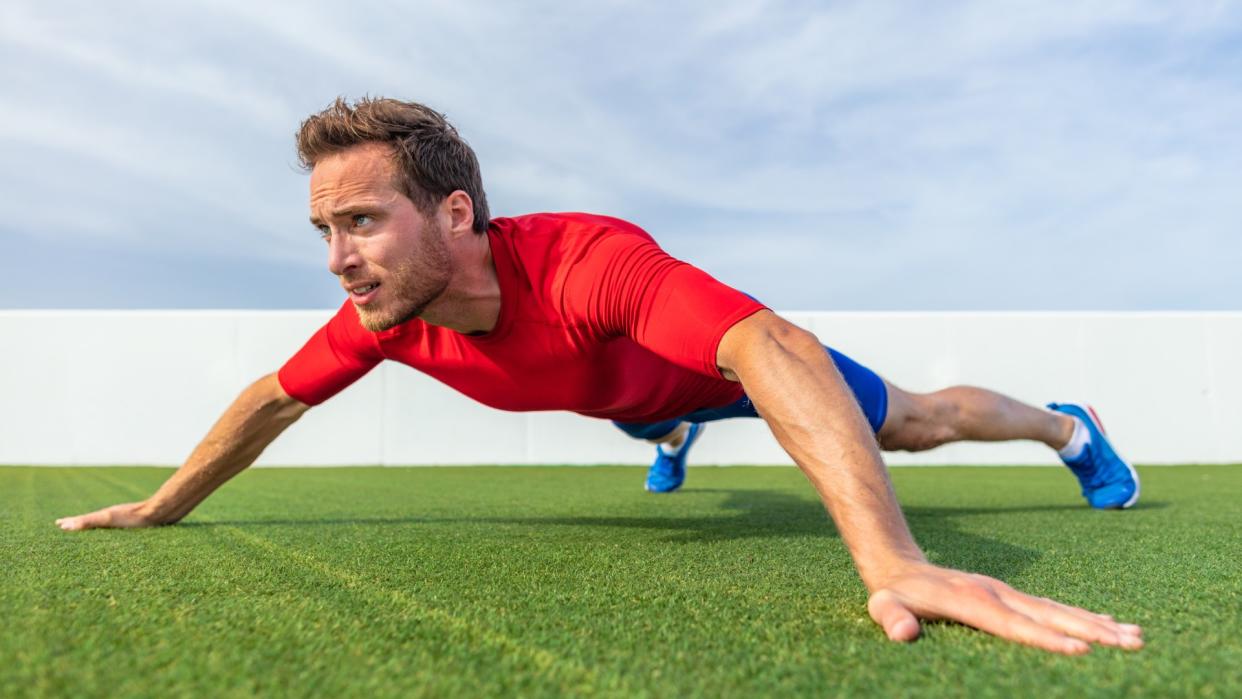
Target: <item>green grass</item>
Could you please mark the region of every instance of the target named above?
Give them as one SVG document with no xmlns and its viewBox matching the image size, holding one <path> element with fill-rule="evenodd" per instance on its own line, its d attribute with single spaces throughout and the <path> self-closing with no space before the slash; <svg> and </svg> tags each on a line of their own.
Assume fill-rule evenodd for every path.
<svg viewBox="0 0 1242 699">
<path fill-rule="evenodd" d="M 909 645 L 889 644 L 865 614 L 865 595 L 843 546 L 802 476 L 792 468 L 693 468 L 686 490 L 668 497 L 641 492 L 642 469 L 625 468 L 260 469 L 240 475 L 178 526 L 136 531 L 60 532 L 52 519 L 147 495 L 170 474 L 168 469 L 0 468 L 0 696 L 486 696 L 499 694 L 662 696 L 1242 696 L 1242 516 L 1242 467 L 1144 468 L 1144 501 L 1130 512 L 1096 512 L 1082 505 L 1070 476 L 1059 469 L 897 468 L 893 475 L 917 538 L 935 561 L 998 576 L 1025 590 L 1109 613 L 1145 626 L 1148 648 L 1135 654 L 1103 648 L 1079 658 L 1054 657 L 954 625 L 928 625 L 923 640 Z"/>
</svg>

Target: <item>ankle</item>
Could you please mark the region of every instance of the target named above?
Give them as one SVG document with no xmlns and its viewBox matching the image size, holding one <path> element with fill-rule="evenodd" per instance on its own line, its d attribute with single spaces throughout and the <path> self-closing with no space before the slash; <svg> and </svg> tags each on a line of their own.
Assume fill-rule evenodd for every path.
<svg viewBox="0 0 1242 699">
<path fill-rule="evenodd" d="M 1061 458 L 1067 460 L 1074 460 L 1081 456 L 1090 441 L 1090 433 L 1085 424 L 1078 418 L 1070 417 L 1073 423 L 1073 430 L 1069 439 L 1058 449 L 1058 453 Z"/>
<path fill-rule="evenodd" d="M 1073 417 L 1062 413 L 1052 412 L 1051 416 L 1054 420 L 1054 439 L 1045 443 L 1050 447 L 1055 450 L 1059 451 L 1067 447 L 1074 436 L 1079 421 Z"/>
<path fill-rule="evenodd" d="M 688 432 L 689 424 L 682 422 L 676 427 L 663 437 L 652 440 L 663 451 L 667 454 L 671 454 L 681 447 L 685 440 Z"/>
</svg>

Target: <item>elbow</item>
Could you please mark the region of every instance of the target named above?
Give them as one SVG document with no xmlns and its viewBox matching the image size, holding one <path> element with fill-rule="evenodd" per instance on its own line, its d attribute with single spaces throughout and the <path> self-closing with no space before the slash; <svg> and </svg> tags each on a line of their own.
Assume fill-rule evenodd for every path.
<svg viewBox="0 0 1242 699">
<path fill-rule="evenodd" d="M 766 338 L 769 349 L 782 352 L 801 357 L 813 354 L 817 355 L 823 353 L 823 347 L 816 335 L 807 330 L 786 321 L 769 327 Z"/>
<path fill-rule="evenodd" d="M 824 353 L 823 347 L 814 334 L 771 313 L 764 313 L 746 321 L 727 333 L 720 353 L 718 363 L 725 378 L 736 381 L 757 368 L 769 367 L 790 360 L 808 360 Z"/>
<path fill-rule="evenodd" d="M 765 323 L 762 332 L 758 333 L 751 348 L 752 359 L 763 361 L 779 358 L 794 360 L 804 360 L 823 353 L 823 346 L 813 333 L 783 319 L 773 316 L 773 322 Z"/>
</svg>

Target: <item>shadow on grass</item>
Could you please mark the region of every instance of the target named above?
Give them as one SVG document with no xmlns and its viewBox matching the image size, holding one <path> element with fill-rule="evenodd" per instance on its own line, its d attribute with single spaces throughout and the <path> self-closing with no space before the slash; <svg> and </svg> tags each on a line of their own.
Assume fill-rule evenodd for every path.
<svg viewBox="0 0 1242 699">
<path fill-rule="evenodd" d="M 390 525 L 443 524 L 479 524 L 554 527 L 620 528 L 650 530 L 658 541 L 676 545 L 697 544 L 757 538 L 834 538 L 839 536 L 820 503 L 806 496 L 763 490 L 694 489 L 678 494 L 675 499 L 725 495 L 719 506 L 728 512 L 701 516 L 686 516 L 672 510 L 666 515 L 451 517 L 324 518 L 182 522 L 181 527 L 247 526 Z M 933 507 L 911 506 L 904 509 L 917 540 L 926 549 L 933 552 L 936 562 L 953 567 L 962 567 L 1006 579 L 1019 574 L 1041 556 L 1041 552 L 960 528 L 957 518 L 978 515 L 1064 512 L 1108 516 L 1087 510 L 1083 505 L 1056 504 L 1009 507 Z M 1166 502 L 1145 503 L 1144 509 L 1168 507 Z"/>
</svg>

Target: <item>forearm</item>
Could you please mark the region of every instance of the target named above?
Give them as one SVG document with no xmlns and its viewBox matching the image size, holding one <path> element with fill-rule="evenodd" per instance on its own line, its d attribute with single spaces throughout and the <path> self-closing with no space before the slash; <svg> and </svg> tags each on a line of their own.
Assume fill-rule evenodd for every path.
<svg viewBox="0 0 1242 699">
<path fill-rule="evenodd" d="M 900 510 L 874 438 L 849 389 L 816 338 L 767 311 L 760 311 L 728 329 L 717 348 L 717 363 L 726 378 L 738 379 L 780 442 L 807 475 L 825 503 L 870 592 L 868 612 L 893 641 L 913 641 L 920 633 L 919 618 L 956 620 L 1010 639 L 1062 653 L 1084 653 L 1092 642 L 1132 649 L 1142 648 L 1141 629 L 1090 612 L 1018 592 L 998 580 L 929 565 L 915 544 Z"/>
<path fill-rule="evenodd" d="M 166 523 L 179 521 L 204 499 L 231 478 L 252 464 L 262 452 L 281 432 L 298 419 L 308 407 L 286 395 L 273 374 L 261 378 L 243 391 L 217 421 L 182 466 L 144 504 L 144 508 L 155 521 Z"/>
<path fill-rule="evenodd" d="M 823 501 L 853 557 L 864 582 L 871 590 L 882 585 L 889 574 L 911 563 L 925 561 L 909 531 L 898 504 L 872 432 L 840 374 L 813 334 L 795 331 L 766 333 L 752 339 L 735 373 L 778 440 L 811 481 Z"/>
</svg>

